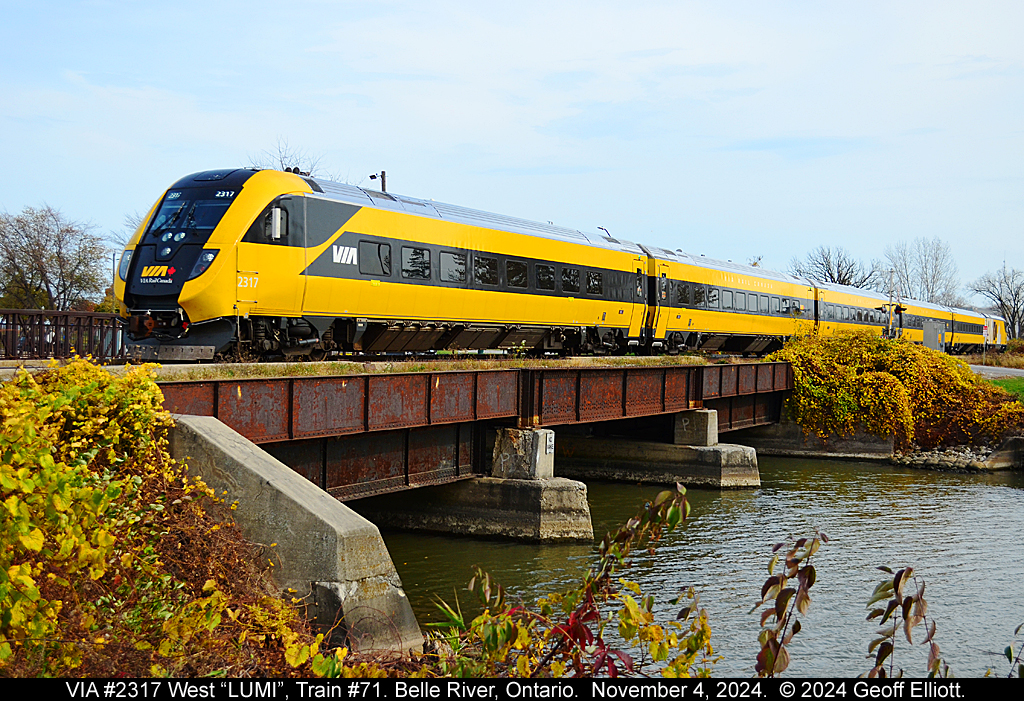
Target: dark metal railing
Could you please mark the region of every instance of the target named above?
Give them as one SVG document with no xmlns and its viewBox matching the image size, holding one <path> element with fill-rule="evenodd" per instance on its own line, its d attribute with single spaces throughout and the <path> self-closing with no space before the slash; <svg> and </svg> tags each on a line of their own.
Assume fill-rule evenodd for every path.
<svg viewBox="0 0 1024 701">
<path fill-rule="evenodd" d="M 96 359 L 111 359 L 123 357 L 125 341 L 124 332 L 118 315 L 108 313 L 74 312 L 43 310 L 0 310 L 0 359 L 27 359 L 68 358 L 77 355 L 82 357 L 90 356 Z"/>
</svg>

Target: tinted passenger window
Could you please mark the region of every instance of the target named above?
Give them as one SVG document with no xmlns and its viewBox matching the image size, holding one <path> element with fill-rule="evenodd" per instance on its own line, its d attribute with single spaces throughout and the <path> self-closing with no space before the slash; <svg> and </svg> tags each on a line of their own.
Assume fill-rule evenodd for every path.
<svg viewBox="0 0 1024 701">
<path fill-rule="evenodd" d="M 553 266 L 539 264 L 536 265 L 537 285 L 537 289 L 548 290 L 555 290 L 555 270 Z"/>
<path fill-rule="evenodd" d="M 780 299 L 777 297 L 772 297 L 772 311 L 777 314 L 781 312 Z"/>
<path fill-rule="evenodd" d="M 508 287 L 525 288 L 528 286 L 528 268 L 526 262 L 516 261 L 506 261 L 506 276 Z"/>
<path fill-rule="evenodd" d="M 769 297 L 763 294 L 760 298 L 760 312 L 764 314 L 769 313 Z"/>
<path fill-rule="evenodd" d="M 430 255 L 429 249 L 416 248 L 402 246 L 402 275 L 404 278 L 417 279 L 425 279 L 429 280 L 431 278 Z"/>
<path fill-rule="evenodd" d="M 603 277 L 602 273 L 596 272 L 587 272 L 587 293 L 594 295 L 603 295 Z"/>
<path fill-rule="evenodd" d="M 391 248 L 389 244 L 360 241 L 358 246 L 359 250 L 359 269 L 362 274 L 381 276 L 391 276 Z"/>
<path fill-rule="evenodd" d="M 693 302 L 696 307 L 704 307 L 706 302 L 706 288 L 702 285 L 694 285 L 693 294 Z"/>
<path fill-rule="evenodd" d="M 707 306 L 710 308 L 718 308 L 719 304 L 719 291 L 717 288 L 709 287 L 707 289 Z"/>
<path fill-rule="evenodd" d="M 466 279 L 466 255 L 458 253 L 440 252 L 440 269 L 442 281 L 451 282 L 464 282 Z"/>
<path fill-rule="evenodd" d="M 478 256 L 474 256 L 474 277 L 477 282 L 487 285 L 499 285 L 498 259 L 493 258 Z"/>
<path fill-rule="evenodd" d="M 690 305 L 690 288 L 688 283 L 678 283 L 676 290 L 676 303 L 679 305 Z"/>
<path fill-rule="evenodd" d="M 728 290 L 724 290 L 721 295 L 722 309 L 733 309 L 733 292 Z"/>
<path fill-rule="evenodd" d="M 561 290 L 567 292 L 579 292 L 580 288 L 580 275 L 578 269 L 570 268 L 562 268 L 561 275 L 562 281 Z"/>
<path fill-rule="evenodd" d="M 738 310 L 746 310 L 746 297 L 745 293 L 737 292 L 735 300 L 735 308 Z"/>
</svg>

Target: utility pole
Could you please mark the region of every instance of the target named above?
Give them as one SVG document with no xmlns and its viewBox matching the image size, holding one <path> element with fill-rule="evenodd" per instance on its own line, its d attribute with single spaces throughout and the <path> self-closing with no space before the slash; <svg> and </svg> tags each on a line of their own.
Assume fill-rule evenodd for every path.
<svg viewBox="0 0 1024 701">
<path fill-rule="evenodd" d="M 386 171 L 382 170 L 379 174 L 372 174 L 368 177 L 372 180 L 375 180 L 379 177 L 381 181 L 381 191 L 386 193 Z"/>
</svg>

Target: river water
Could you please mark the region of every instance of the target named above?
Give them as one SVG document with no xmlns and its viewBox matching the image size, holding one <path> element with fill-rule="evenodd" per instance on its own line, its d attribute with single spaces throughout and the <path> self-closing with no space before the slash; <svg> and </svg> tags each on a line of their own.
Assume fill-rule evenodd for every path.
<svg viewBox="0 0 1024 701">
<path fill-rule="evenodd" d="M 759 461 L 762 487 L 746 491 L 688 490 L 692 509 L 689 521 L 664 538 L 653 558 L 642 552 L 626 575 L 654 595 L 659 623 L 673 619 L 676 608 L 667 603 L 681 587 L 695 585 L 708 612 L 714 647 L 723 657 L 715 668 L 715 676 L 751 676 L 758 648 L 758 614 L 748 612 L 758 602 L 773 544 L 824 531 L 831 541 L 815 555 L 817 572 L 811 607 L 790 647 L 792 660 L 787 676 L 855 677 L 873 666 L 866 649 L 878 627 L 866 619 L 867 603 L 882 574 L 876 566 L 911 567 L 925 580 L 929 614 L 937 623 L 936 641 L 953 673 L 961 677 L 982 676 L 988 668 L 1005 677 L 1009 667 L 1001 651 L 1014 640 L 1013 631 L 1024 619 L 1024 474 L 1007 472 L 988 475 L 929 472 L 868 463 L 761 457 Z M 383 532 L 384 537 L 420 623 L 439 620 L 433 601 L 439 597 L 471 609 L 471 594 L 464 589 L 476 564 L 497 577 L 512 598 L 527 602 L 575 583 L 595 557 L 595 548 L 588 545 L 539 545 L 403 532 Z M 587 487 L 596 534 L 617 528 L 661 488 L 592 481 Z M 925 676 L 927 646 L 909 647 L 902 637 L 896 645 L 896 664 L 910 676 Z M 914 640 L 924 637 L 920 626 Z"/>
</svg>

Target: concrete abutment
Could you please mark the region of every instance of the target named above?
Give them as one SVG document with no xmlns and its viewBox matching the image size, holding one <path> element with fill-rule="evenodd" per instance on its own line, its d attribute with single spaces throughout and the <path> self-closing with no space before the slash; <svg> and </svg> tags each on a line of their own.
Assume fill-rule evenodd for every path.
<svg viewBox="0 0 1024 701">
<path fill-rule="evenodd" d="M 191 474 L 198 476 L 229 503 L 238 501 L 233 517 L 247 540 L 264 545 L 264 555 L 274 562 L 273 579 L 288 598 L 295 597 L 304 601 L 307 616 L 318 630 L 343 637 L 345 643 L 359 650 L 421 650 L 423 638 L 402 585 L 377 527 L 213 417 L 177 415 L 169 437 L 172 456 L 187 463 Z"/>
</svg>

